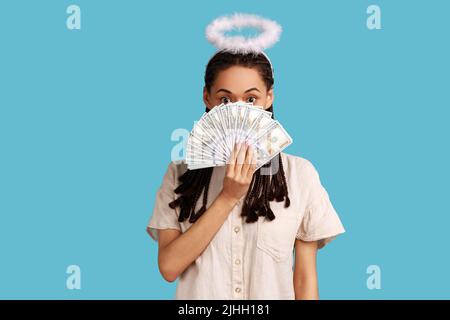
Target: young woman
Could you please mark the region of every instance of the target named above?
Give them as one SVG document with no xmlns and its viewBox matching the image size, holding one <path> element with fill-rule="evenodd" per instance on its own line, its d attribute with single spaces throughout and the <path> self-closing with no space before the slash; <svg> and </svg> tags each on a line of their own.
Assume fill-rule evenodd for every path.
<svg viewBox="0 0 450 320">
<path fill-rule="evenodd" d="M 159 244 L 158 258 L 159 270 L 164 278 L 171 282 L 179 278 L 176 294 L 176 299 L 319 299 L 316 265 L 316 251 L 345 231 L 314 166 L 307 159 L 282 152 L 277 157 L 278 169 L 274 175 L 260 174 L 263 167 L 271 166 L 270 162 L 255 172 L 251 148 L 236 145 L 232 160 L 227 166 L 192 170 L 187 170 L 186 164 L 171 162 L 156 197 L 154 212 L 146 230 Z M 273 113 L 273 77 L 270 63 L 264 54 L 236 54 L 220 51 L 210 60 L 206 68 L 203 100 L 207 111 L 216 105 L 240 100 L 262 106 Z"/>
</svg>

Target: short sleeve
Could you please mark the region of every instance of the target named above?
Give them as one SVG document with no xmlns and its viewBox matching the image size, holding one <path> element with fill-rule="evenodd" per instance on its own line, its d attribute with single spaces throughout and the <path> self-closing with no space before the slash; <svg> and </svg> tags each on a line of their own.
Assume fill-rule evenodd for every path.
<svg viewBox="0 0 450 320">
<path fill-rule="evenodd" d="M 163 180 L 156 194 L 154 206 L 152 215 L 146 229 L 148 234 L 156 241 L 158 241 L 158 229 L 172 229 L 181 230 L 181 226 L 178 220 L 178 215 L 176 209 L 169 208 L 169 203 L 175 199 L 176 195 L 174 191 L 176 179 L 176 164 L 172 161 L 168 166 L 168 167 L 163 177 Z"/>
<path fill-rule="evenodd" d="M 333 240 L 340 234 L 344 233 L 345 230 L 337 213 L 330 200 L 329 194 L 328 193 L 321 183 L 319 175 L 317 171 L 310 161 L 307 160 L 303 167 L 304 173 L 303 177 L 307 186 L 308 194 L 305 207 L 305 211 L 300 225 L 298 229 L 296 238 L 305 241 L 318 241 L 318 248 L 320 249 Z"/>
</svg>

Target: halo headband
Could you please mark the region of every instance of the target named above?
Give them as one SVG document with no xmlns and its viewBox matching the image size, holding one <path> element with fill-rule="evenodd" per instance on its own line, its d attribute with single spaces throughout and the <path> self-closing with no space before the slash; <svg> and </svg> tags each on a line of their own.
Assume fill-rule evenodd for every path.
<svg viewBox="0 0 450 320">
<path fill-rule="evenodd" d="M 206 36 L 209 42 L 219 49 L 229 51 L 233 53 L 247 53 L 254 52 L 259 53 L 266 49 L 271 47 L 279 40 L 282 29 L 280 25 L 274 21 L 260 17 L 256 15 L 250 14 L 235 13 L 233 16 L 223 16 L 216 19 L 207 26 L 206 32 Z M 262 32 L 257 37 L 245 37 L 240 35 L 234 36 L 225 36 L 224 32 L 231 31 L 236 27 L 240 32 L 241 28 L 250 27 L 256 28 Z"/>
<path fill-rule="evenodd" d="M 254 14 L 235 13 L 230 16 L 222 16 L 212 21 L 206 28 L 206 37 L 209 42 L 215 46 L 218 50 L 209 60 L 210 60 L 220 51 L 226 51 L 234 54 L 241 53 L 245 54 L 250 53 L 261 53 L 266 57 L 270 64 L 273 76 L 273 69 L 271 61 L 264 50 L 273 46 L 279 40 L 282 30 L 281 26 L 277 22 L 263 18 Z M 231 31 L 236 28 L 239 32 L 240 30 L 247 27 L 252 27 L 258 29 L 261 33 L 254 37 L 245 37 L 241 35 L 233 36 L 226 36 L 224 32 Z"/>
</svg>

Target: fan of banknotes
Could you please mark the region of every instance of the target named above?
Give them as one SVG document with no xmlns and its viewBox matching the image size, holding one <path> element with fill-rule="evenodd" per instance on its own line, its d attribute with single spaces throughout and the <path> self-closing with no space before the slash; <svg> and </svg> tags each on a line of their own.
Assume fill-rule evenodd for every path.
<svg viewBox="0 0 450 320">
<path fill-rule="evenodd" d="M 266 111 L 260 106 L 256 106 L 252 103 L 240 102 L 221 104 L 204 113 L 198 121 L 196 121 L 187 141 L 185 162 L 190 170 L 218 166 L 223 166 L 228 163 L 235 144 L 245 142 L 254 147 L 256 158 L 256 170 L 269 161 L 289 145 L 291 144 L 293 140 L 278 121 L 272 119 L 271 112 Z"/>
</svg>

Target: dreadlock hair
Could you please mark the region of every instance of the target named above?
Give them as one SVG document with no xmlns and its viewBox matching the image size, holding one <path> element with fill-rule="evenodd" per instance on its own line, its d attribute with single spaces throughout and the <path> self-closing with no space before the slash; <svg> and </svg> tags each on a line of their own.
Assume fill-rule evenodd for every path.
<svg viewBox="0 0 450 320">
<path fill-rule="evenodd" d="M 271 161 L 265 164 L 254 173 L 242 207 L 241 216 L 246 217 L 245 221 L 249 223 L 256 222 L 261 215 L 272 221 L 276 217 L 271 209 L 269 202 L 272 201 L 280 202 L 284 200 L 284 207 L 290 207 L 290 200 L 288 196 L 288 190 L 282 161 L 280 153 L 274 158 L 274 162 L 278 160 L 278 170 L 273 174 L 271 168 Z M 174 191 L 181 196 L 168 204 L 173 209 L 179 206 L 181 210 L 177 221 L 182 222 L 189 218 L 189 223 L 194 223 L 206 210 L 209 185 L 213 171 L 213 167 L 191 170 L 187 169 L 179 178 L 180 183 Z M 212 85 L 220 72 L 232 66 L 241 66 L 251 68 L 256 68 L 265 83 L 268 91 L 273 86 L 274 82 L 271 65 L 265 56 L 257 53 L 237 54 L 221 50 L 214 55 L 207 65 L 204 79 L 206 90 L 210 91 Z M 202 205 L 199 210 L 195 212 L 196 204 L 202 194 Z M 272 118 L 274 118 L 273 111 L 273 104 L 266 110 L 272 113 Z M 260 174 L 263 167 L 266 174 Z M 271 174 L 267 174 L 268 170 Z"/>
</svg>

